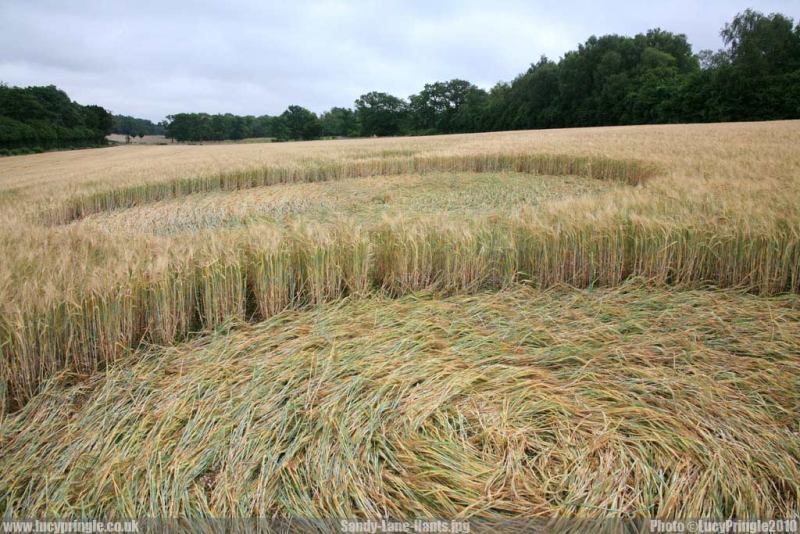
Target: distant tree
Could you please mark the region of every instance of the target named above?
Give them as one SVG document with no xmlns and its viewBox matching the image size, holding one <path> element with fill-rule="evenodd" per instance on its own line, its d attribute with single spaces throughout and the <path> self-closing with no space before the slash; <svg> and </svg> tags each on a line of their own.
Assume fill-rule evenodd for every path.
<svg viewBox="0 0 800 534">
<path fill-rule="evenodd" d="M 403 100 L 383 92 L 371 92 L 361 96 L 355 101 L 356 115 L 361 128 L 361 134 L 365 136 L 389 136 L 401 134 L 401 128 L 408 112 L 408 104 Z"/>
<path fill-rule="evenodd" d="M 93 105 L 83 106 L 72 101 L 65 92 L 53 86 L 38 86 L 23 88 L 0 84 L 0 148 L 9 149 L 27 149 L 33 151 L 48 149 L 93 146 L 107 143 L 105 137 L 111 130 L 112 118 L 109 112 L 102 107 Z"/>
<path fill-rule="evenodd" d="M 727 48 L 724 53 L 729 59 L 729 63 L 721 65 L 714 80 L 717 85 L 717 92 L 724 116 L 733 117 L 737 120 L 752 120 L 800 117 L 800 24 L 795 26 L 793 20 L 780 14 L 767 15 L 748 9 L 735 17 L 731 23 L 725 25 L 720 33 Z"/>
<path fill-rule="evenodd" d="M 100 106 L 93 105 L 83 107 L 84 115 L 84 125 L 95 133 L 96 140 L 100 142 L 112 131 L 113 119 L 113 115 Z"/>
<path fill-rule="evenodd" d="M 486 96 L 485 92 L 469 82 L 457 78 L 446 82 L 436 82 L 432 84 L 426 84 L 420 93 L 411 96 L 409 108 L 411 117 L 411 124 L 415 131 L 422 133 L 452 133 L 458 131 L 471 131 L 470 126 L 473 121 L 470 114 L 462 113 L 468 108 L 476 113 Z"/>
<path fill-rule="evenodd" d="M 527 72 L 515 79 L 511 85 L 495 86 L 489 96 L 485 110 L 490 118 L 481 122 L 490 124 L 484 127 L 488 129 L 544 128 L 559 125 L 560 114 L 557 108 L 559 97 L 559 73 L 558 66 L 543 55 L 538 62 L 530 66 Z"/>
<path fill-rule="evenodd" d="M 111 132 L 119 134 L 135 134 L 142 131 L 145 135 L 163 135 L 166 127 L 165 120 L 156 124 L 151 121 L 146 119 L 142 119 L 124 115 L 113 115 Z"/>
<path fill-rule="evenodd" d="M 273 131 L 273 122 L 275 118 L 268 115 L 258 116 L 253 118 L 251 128 L 251 136 L 258 138 L 275 137 Z"/>
<path fill-rule="evenodd" d="M 253 117 L 249 117 L 233 116 L 231 122 L 230 139 L 239 140 L 251 137 Z"/>
<path fill-rule="evenodd" d="M 732 63 L 744 72 L 751 75 L 780 74 L 800 68 L 800 24 L 794 26 L 793 20 L 780 14 L 773 14 L 766 16 L 759 12 L 748 9 L 735 17 L 731 23 L 726 24 L 720 33 L 724 42 L 728 46 L 727 53 Z"/>
<path fill-rule="evenodd" d="M 293 105 L 288 107 L 281 116 L 285 123 L 290 139 L 294 139 L 309 140 L 318 138 L 321 132 L 321 124 L 316 114 L 300 106 Z"/>
<path fill-rule="evenodd" d="M 493 131 L 510 129 L 508 125 L 510 122 L 508 115 L 510 104 L 510 98 L 511 84 L 503 82 L 498 82 L 490 90 L 482 106 L 479 121 L 479 131 Z"/>
<path fill-rule="evenodd" d="M 359 126 L 357 121 L 356 114 L 353 110 L 340 107 L 335 107 L 330 110 L 323 113 L 320 118 L 322 136 L 345 137 L 357 136 L 359 133 Z"/>
<path fill-rule="evenodd" d="M 286 118 L 283 114 L 277 117 L 273 117 L 270 123 L 269 137 L 271 137 L 278 141 L 286 141 L 293 139 L 291 130 L 290 129 Z"/>
</svg>

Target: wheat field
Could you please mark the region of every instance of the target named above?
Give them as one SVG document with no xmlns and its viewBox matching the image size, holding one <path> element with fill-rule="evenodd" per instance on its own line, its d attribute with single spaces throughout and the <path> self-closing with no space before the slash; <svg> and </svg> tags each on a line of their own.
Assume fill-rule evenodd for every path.
<svg viewBox="0 0 800 534">
<path fill-rule="evenodd" d="M 5 515 L 344 517 L 798 517 L 800 503 L 800 120 L 782 122 L 597 128 L 404 138 L 217 145 L 135 145 L 0 158 L 0 509 Z"/>
</svg>

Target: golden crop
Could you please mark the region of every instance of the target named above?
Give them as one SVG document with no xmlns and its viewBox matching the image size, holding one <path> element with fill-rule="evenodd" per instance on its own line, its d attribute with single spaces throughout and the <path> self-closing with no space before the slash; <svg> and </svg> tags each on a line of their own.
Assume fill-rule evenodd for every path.
<svg viewBox="0 0 800 534">
<path fill-rule="evenodd" d="M 0 510 L 56 514 L 86 509 L 119 515 L 234 514 L 445 515 L 495 514 L 542 515 L 796 515 L 798 510 L 800 302 L 800 120 L 788 122 L 624 127 L 276 144 L 133 146 L 0 158 L 0 396 L 3 406 Z M 107 465 L 84 483 L 72 473 Z M 370 419 L 377 412 L 396 424 L 392 429 Z M 456 322 L 455 331 L 437 318 L 440 311 Z M 294 451 L 294 460 L 278 461 L 279 451 Z M 24 458 L 38 458 L 43 468 L 32 470 Z M 52 436 L 68 420 L 63 440 Z M 493 328 L 478 319 L 497 316 Z"/>
</svg>

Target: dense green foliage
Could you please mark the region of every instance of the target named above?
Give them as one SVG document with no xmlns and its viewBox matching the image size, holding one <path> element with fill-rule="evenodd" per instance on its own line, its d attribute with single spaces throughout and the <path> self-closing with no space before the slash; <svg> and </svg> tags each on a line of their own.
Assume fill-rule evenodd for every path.
<svg viewBox="0 0 800 534">
<path fill-rule="evenodd" d="M 280 117 L 271 117 L 266 115 L 258 117 L 252 116 L 238 116 L 230 114 L 180 113 L 167 117 L 167 123 L 165 135 L 178 141 L 187 141 L 191 142 L 204 141 L 238 140 L 248 138 L 267 137 L 284 138 L 288 139 L 289 134 L 285 123 Z"/>
<path fill-rule="evenodd" d="M 354 137 L 360 135 L 360 126 L 355 112 L 351 109 L 339 107 L 333 107 L 332 109 L 323 113 L 320 117 L 322 132 L 323 137 Z"/>
<path fill-rule="evenodd" d="M 112 132 L 118 134 L 133 136 L 154 135 L 163 135 L 165 132 L 165 123 L 154 123 L 149 120 L 123 115 L 113 115 Z"/>
<path fill-rule="evenodd" d="M 476 131 L 480 129 L 480 124 L 475 121 L 482 112 L 482 107 L 486 99 L 486 93 L 475 85 L 463 80 L 455 79 L 450 81 L 427 84 L 419 94 L 410 96 L 408 126 L 414 131 L 420 133 L 452 133 L 462 131 Z"/>
<path fill-rule="evenodd" d="M 381 136 L 397 135 L 408 132 L 404 125 L 409 112 L 406 102 L 401 99 L 386 93 L 374 91 L 363 95 L 355 101 L 355 112 L 360 124 L 360 134 L 366 136 L 374 135 Z"/>
<path fill-rule="evenodd" d="M 70 100 L 67 94 L 54 86 L 12 87 L 0 83 L 0 155 L 29 153 L 58 148 L 74 148 L 100 145 L 105 144 L 105 135 L 110 132 L 112 124 L 112 115 L 102 107 L 93 105 L 83 106 Z"/>
<path fill-rule="evenodd" d="M 169 117 L 167 135 L 181 141 L 236 139 L 244 137 L 270 137 L 280 140 L 326 137 L 416 135 L 543 128 L 656 123 L 741 121 L 800 118 L 800 24 L 781 14 L 766 15 L 747 9 L 720 31 L 726 48 L 715 52 L 705 50 L 695 54 L 685 35 L 656 29 L 630 37 L 615 35 L 593 36 L 556 62 L 543 57 L 510 83 L 498 83 L 488 92 L 462 79 L 430 83 L 407 100 L 375 90 L 356 99 L 354 109 L 335 107 L 319 116 L 296 105 L 277 117 L 237 117 L 229 115 L 182 114 Z"/>
</svg>

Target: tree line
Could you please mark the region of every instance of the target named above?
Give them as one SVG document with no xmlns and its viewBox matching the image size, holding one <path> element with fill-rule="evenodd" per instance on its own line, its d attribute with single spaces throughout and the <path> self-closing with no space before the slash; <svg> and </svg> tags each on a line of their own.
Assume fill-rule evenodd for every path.
<svg viewBox="0 0 800 534">
<path fill-rule="evenodd" d="M 630 37 L 617 35 L 593 36 L 556 62 L 543 56 L 510 83 L 500 82 L 487 91 L 461 79 L 426 84 L 420 92 L 405 99 L 375 90 L 360 96 L 352 109 L 337 107 L 318 115 L 300 106 L 291 106 L 279 116 L 245 116 L 184 113 L 167 117 L 166 135 L 179 141 L 242 139 L 248 137 L 269 137 L 279 140 L 299 140 L 332 137 L 418 135 L 525 129 L 637 124 L 788 119 L 800 118 L 800 26 L 787 16 L 746 10 L 738 15 L 720 31 L 724 44 L 723 50 L 694 53 L 685 35 L 655 29 Z"/>
<path fill-rule="evenodd" d="M 106 143 L 105 137 L 112 127 L 112 115 L 102 107 L 94 105 L 83 106 L 72 101 L 65 92 L 51 85 L 47 86 L 20 88 L 0 84 L 0 155 L 21 154 L 56 149 L 98 146 Z"/>
<path fill-rule="evenodd" d="M 111 132 L 131 136 L 137 136 L 141 137 L 145 135 L 164 135 L 167 123 L 163 122 L 155 123 L 149 120 L 123 115 L 118 115 L 114 114 L 112 120 L 112 127 Z"/>
</svg>

